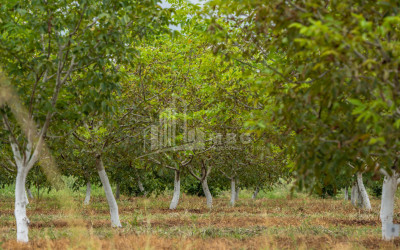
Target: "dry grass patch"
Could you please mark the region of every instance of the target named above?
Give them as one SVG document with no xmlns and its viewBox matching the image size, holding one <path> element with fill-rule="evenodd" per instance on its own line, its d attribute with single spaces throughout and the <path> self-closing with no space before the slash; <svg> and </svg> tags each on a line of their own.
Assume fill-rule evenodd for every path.
<svg viewBox="0 0 400 250">
<path fill-rule="evenodd" d="M 68 215 L 60 209 L 53 199 L 32 200 L 28 208 L 28 214 L 31 219 L 30 234 L 31 242 L 27 245 L 22 245 L 15 242 L 15 223 L 12 210 L 14 199 L 6 199 L 0 206 L 0 248 L 9 249 L 97 249 L 101 248 L 108 249 L 300 249 L 352 249 L 357 248 L 392 249 L 400 246 L 400 241 L 386 242 L 380 240 L 379 200 L 372 199 L 373 212 L 366 212 L 352 207 L 349 201 L 329 199 L 324 200 L 312 197 L 277 199 L 259 199 L 255 201 L 241 198 L 235 207 L 230 207 L 228 197 L 214 198 L 214 209 L 207 209 L 204 197 L 193 197 L 184 195 L 177 210 L 168 210 L 169 196 L 150 198 L 139 197 L 131 198 L 123 197 L 118 201 L 122 224 L 125 226 L 121 229 L 112 229 L 109 220 L 109 210 L 105 198 L 95 196 L 89 206 L 82 206 L 77 215 Z M 83 226 L 84 231 L 77 236 L 71 237 L 71 221 L 75 218 L 84 218 L 75 225 Z M 81 198 L 76 198 L 77 203 L 82 203 Z M 396 209 L 400 203 L 397 200 Z M 400 219 L 397 215 L 396 222 Z"/>
</svg>

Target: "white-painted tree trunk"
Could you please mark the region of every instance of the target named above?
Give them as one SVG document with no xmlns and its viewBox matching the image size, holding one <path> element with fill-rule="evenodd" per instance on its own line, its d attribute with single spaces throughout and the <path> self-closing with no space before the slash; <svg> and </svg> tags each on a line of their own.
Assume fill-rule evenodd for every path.
<svg viewBox="0 0 400 250">
<path fill-rule="evenodd" d="M 25 185 L 27 173 L 26 168 L 22 166 L 21 168 L 19 165 L 16 179 L 15 190 L 15 214 L 17 229 L 17 242 L 29 242 L 28 234 L 28 230 L 29 220 L 26 214 L 26 210 L 27 200 L 26 196 Z"/>
<path fill-rule="evenodd" d="M 10 136 L 10 143 L 14 158 L 17 169 L 17 173 L 15 187 L 15 203 L 14 214 L 16 219 L 17 233 L 17 242 L 28 242 L 29 240 L 28 234 L 29 230 L 29 226 L 30 222 L 26 214 L 26 208 L 28 201 L 26 190 L 26 179 L 28 174 L 30 170 L 37 161 L 39 156 L 39 152 L 38 148 L 40 148 L 41 142 L 38 142 L 37 149 L 32 154 L 32 143 L 29 141 L 25 149 L 25 155 L 26 156 L 22 157 L 19 147 L 16 142 L 13 142 Z M 24 157 L 30 156 L 29 161 Z"/>
<path fill-rule="evenodd" d="M 25 193 L 24 191 L 25 195 L 26 205 L 30 204 L 29 203 L 28 195 L 25 189 Z"/>
<path fill-rule="evenodd" d="M 351 195 L 351 202 L 353 206 L 357 206 L 358 196 L 359 196 L 358 191 L 359 193 L 357 183 L 358 182 L 354 182 L 352 186 Z"/>
<path fill-rule="evenodd" d="M 231 194 L 230 205 L 233 206 L 235 205 L 236 197 L 235 199 L 236 195 L 236 183 L 235 178 L 232 178 L 231 181 Z"/>
<path fill-rule="evenodd" d="M 237 186 L 236 188 L 235 195 L 235 200 L 236 202 L 239 198 L 240 187 Z"/>
<path fill-rule="evenodd" d="M 144 193 L 145 191 L 143 184 L 139 178 L 138 181 L 138 185 L 140 192 Z"/>
<path fill-rule="evenodd" d="M 122 227 L 121 223 L 120 222 L 119 215 L 118 206 L 113 194 L 109 180 L 104 168 L 103 163 L 101 158 L 97 158 L 97 167 L 98 173 L 102 183 L 106 196 L 110 210 L 111 219 L 111 223 L 112 227 Z"/>
<path fill-rule="evenodd" d="M 173 210 L 176 209 L 179 202 L 180 194 L 180 171 L 175 170 L 174 185 L 174 190 L 173 197 L 171 201 L 169 209 Z"/>
<path fill-rule="evenodd" d="M 345 187 L 344 190 L 344 199 L 347 201 L 349 198 L 348 187 Z"/>
<path fill-rule="evenodd" d="M 34 198 L 32 193 L 30 189 L 28 187 L 27 192 L 28 196 L 30 199 Z"/>
<path fill-rule="evenodd" d="M 89 180 L 87 183 L 86 193 L 84 203 L 84 205 L 89 205 L 91 196 L 91 184 Z"/>
<path fill-rule="evenodd" d="M 386 231 L 386 226 L 393 223 L 394 205 L 395 199 L 395 195 L 397 188 L 397 183 L 398 173 L 397 175 L 396 173 L 391 176 L 385 176 L 384 179 L 382 191 L 381 208 L 380 214 L 380 218 L 382 223 L 382 238 L 385 240 L 392 240 L 391 233 Z"/>
<path fill-rule="evenodd" d="M 117 183 L 116 188 L 116 199 L 118 200 L 120 197 L 120 183 Z"/>
<path fill-rule="evenodd" d="M 259 187 L 257 186 L 254 191 L 252 197 L 253 200 L 256 199 L 259 192 Z"/>
<path fill-rule="evenodd" d="M 207 181 L 207 178 L 205 178 L 202 182 L 202 186 L 204 194 L 205 194 L 207 206 L 208 208 L 212 208 L 212 195 L 209 189 Z"/>
<path fill-rule="evenodd" d="M 361 207 L 366 210 L 369 211 L 372 209 L 368 194 L 365 187 L 363 183 L 362 174 L 363 173 L 358 172 L 357 175 L 357 181 L 359 193 L 359 195 L 361 199 Z"/>
<path fill-rule="evenodd" d="M 144 187 L 142 182 L 141 181 L 140 177 L 138 180 L 138 186 L 141 193 L 143 193 L 143 196 L 147 196 L 147 192 Z"/>
</svg>

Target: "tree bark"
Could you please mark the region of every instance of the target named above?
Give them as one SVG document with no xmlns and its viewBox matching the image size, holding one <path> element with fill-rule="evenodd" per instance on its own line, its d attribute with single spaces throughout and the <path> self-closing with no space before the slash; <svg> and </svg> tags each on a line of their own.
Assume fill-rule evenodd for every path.
<svg viewBox="0 0 400 250">
<path fill-rule="evenodd" d="M 138 185 L 140 192 L 144 193 L 145 191 L 143 184 L 139 178 L 138 181 Z"/>
<path fill-rule="evenodd" d="M 357 205 L 358 198 L 359 196 L 358 191 L 359 193 L 358 189 L 359 191 L 358 187 L 357 182 L 354 182 L 352 187 L 351 194 L 351 201 L 352 205 L 356 207 Z"/>
<path fill-rule="evenodd" d="M 349 198 L 348 188 L 347 185 L 344 189 L 344 199 L 347 201 Z"/>
<path fill-rule="evenodd" d="M 26 190 L 26 179 L 29 172 L 37 161 L 39 155 L 41 144 L 40 139 L 32 155 L 32 144 L 28 139 L 28 143 L 26 146 L 24 158 L 20 153 L 20 149 L 14 137 L 10 135 L 10 143 L 14 158 L 17 169 L 17 173 L 15 187 L 15 204 L 14 213 L 16 221 L 17 231 L 17 241 L 27 243 L 29 240 L 28 234 L 29 230 L 28 225 L 29 227 L 30 222 L 26 214 L 26 208 L 28 201 Z M 8 124 L 8 122 L 3 116 L 3 121 Z M 26 156 L 30 156 L 29 161 L 25 158 Z M 11 131 L 7 125 L 7 129 L 10 133 Z"/>
<path fill-rule="evenodd" d="M 91 196 L 91 184 L 89 180 L 87 183 L 86 194 L 84 202 L 84 205 L 89 205 Z"/>
<path fill-rule="evenodd" d="M 24 191 L 25 195 L 26 205 L 30 204 L 29 203 L 28 195 L 26 189 L 25 192 Z"/>
<path fill-rule="evenodd" d="M 361 207 L 366 210 L 369 211 L 372 209 L 371 206 L 367 191 L 366 190 L 365 186 L 364 186 L 362 177 L 362 173 L 358 172 L 357 175 L 357 181 L 359 193 L 361 200 Z"/>
<path fill-rule="evenodd" d="M 120 183 L 118 182 L 116 186 L 116 199 L 119 200 L 120 196 Z"/>
<path fill-rule="evenodd" d="M 201 160 L 201 172 L 200 176 L 194 173 L 194 172 L 189 165 L 188 167 L 188 171 L 189 169 L 190 174 L 198 180 L 202 186 L 202 188 L 206 198 L 206 203 L 208 208 L 212 208 L 212 195 L 209 189 L 208 183 L 207 180 L 212 168 L 211 166 L 207 166 L 204 160 Z"/>
<path fill-rule="evenodd" d="M 254 191 L 252 197 L 252 198 L 254 201 L 257 197 L 259 191 L 259 187 L 257 186 Z"/>
<path fill-rule="evenodd" d="M 236 182 L 235 178 L 232 178 L 231 181 L 231 196 L 230 205 L 233 206 L 235 205 L 236 197 L 235 199 L 236 195 Z"/>
<path fill-rule="evenodd" d="M 202 184 L 203 191 L 206 197 L 206 201 L 207 205 L 208 208 L 212 208 L 212 195 L 209 189 L 207 181 L 207 178 L 204 178 L 204 179 L 201 184 Z"/>
<path fill-rule="evenodd" d="M 174 185 L 174 190 L 173 197 L 171 201 L 169 209 L 173 210 L 176 209 L 179 202 L 180 194 L 180 172 L 179 170 L 175 170 Z"/>
<path fill-rule="evenodd" d="M 393 238 L 391 233 L 386 230 L 388 225 L 393 224 L 394 205 L 395 199 L 395 195 L 397 188 L 397 182 L 398 174 L 395 173 L 391 176 L 385 176 L 384 179 L 382 191 L 380 218 L 382 223 L 382 239 L 385 240 L 392 240 Z"/>
<path fill-rule="evenodd" d="M 238 186 L 236 187 L 235 196 L 235 200 L 236 202 L 239 198 L 240 187 Z"/>
<path fill-rule="evenodd" d="M 138 178 L 138 185 L 140 192 L 144 195 L 142 196 L 147 196 L 147 193 L 143 185 L 143 183 L 142 183 L 140 178 Z"/>
<path fill-rule="evenodd" d="M 112 227 L 122 227 L 121 223 L 120 222 L 119 215 L 118 206 L 113 194 L 109 180 L 104 168 L 103 162 L 100 156 L 98 156 L 96 162 L 98 173 L 102 183 L 106 196 L 110 210 L 111 219 L 111 223 Z"/>
<path fill-rule="evenodd" d="M 27 190 L 28 197 L 31 199 L 34 198 L 32 193 L 29 187 Z"/>
<path fill-rule="evenodd" d="M 28 233 L 28 226 L 30 222 L 26 214 L 26 209 L 27 201 L 25 189 L 25 186 L 27 174 L 27 168 L 23 166 L 18 166 L 15 189 L 15 214 L 17 229 L 17 242 L 29 242 Z"/>
</svg>

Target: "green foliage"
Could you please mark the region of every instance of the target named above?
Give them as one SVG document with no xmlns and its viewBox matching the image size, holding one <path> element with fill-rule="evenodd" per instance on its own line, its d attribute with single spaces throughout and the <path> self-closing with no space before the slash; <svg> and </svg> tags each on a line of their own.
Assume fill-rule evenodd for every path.
<svg viewBox="0 0 400 250">
<path fill-rule="evenodd" d="M 215 196 L 228 189 L 230 179 L 237 179 L 239 188 L 252 190 L 257 186 L 266 192 L 296 176 L 297 186 L 308 188 L 323 196 L 336 194 L 336 190 L 348 186 L 356 172 L 365 172 L 368 186 L 378 195 L 380 183 L 369 179 L 381 168 L 398 168 L 400 114 L 398 110 L 400 91 L 398 78 L 400 45 L 398 38 L 400 20 L 398 2 L 348 1 L 319 2 L 315 0 L 293 1 L 275 0 L 267 2 L 258 0 L 240 1 L 209 0 L 204 9 L 184 1 L 170 1 L 174 9 L 163 9 L 158 6 L 159 1 L 67 1 L 51 4 L 26 0 L 17 2 L 10 1 L 0 6 L 0 64 L 27 107 L 30 115 L 41 127 L 50 116 L 52 122 L 46 139 L 70 188 L 77 190 L 88 182 L 99 184 L 95 167 L 97 159 L 101 159 L 112 183 L 119 184 L 124 195 L 144 195 L 137 183 L 142 182 L 146 194 L 157 194 L 173 189 L 174 170 L 181 173 L 183 192 L 203 196 L 200 179 L 207 178 L 211 193 Z M 1 185 L 12 183 L 16 173 L 7 165 L 12 157 L 11 148 L 6 143 L 10 134 L 18 134 L 17 141 L 23 149 L 27 142 L 14 118 L 10 117 L 13 129 L 6 133 L 0 130 Z M 41 170 L 28 175 L 28 184 L 49 187 Z M 153 128 L 157 129 L 157 137 L 167 130 L 170 141 L 157 142 L 160 147 L 152 148 Z M 199 148 L 193 147 L 200 132 L 206 135 Z M 172 23 L 181 26 L 181 31 L 171 32 L 167 26 Z M 243 143 L 237 138 L 248 132 L 249 143 Z M 1 107 L 1 114 L 12 116 L 8 107 Z M 172 137 L 169 122 L 177 125 Z M 228 135 L 234 135 L 236 142 L 229 141 Z M 187 130 L 194 133 L 191 139 Z"/>
<path fill-rule="evenodd" d="M 373 196 L 379 198 L 382 196 L 382 181 L 378 181 L 380 182 L 374 182 L 370 187 Z"/>
<path fill-rule="evenodd" d="M 204 197 L 205 195 L 203 191 L 201 183 L 198 180 L 191 176 L 187 176 L 184 180 L 182 184 L 183 192 L 190 195 Z M 223 189 L 226 189 L 227 185 L 222 185 L 226 183 L 220 180 L 219 181 L 214 178 L 211 178 L 209 182 L 208 181 L 209 189 L 213 197 L 216 197 L 220 195 Z"/>
<path fill-rule="evenodd" d="M 254 84 L 255 88 L 267 93 L 272 103 L 271 118 L 281 129 L 280 139 L 290 145 L 285 152 L 292 156 L 295 163 L 293 172 L 297 177 L 300 186 L 313 188 L 317 179 L 322 176 L 327 182 L 334 182 L 337 176 L 351 176 L 357 171 L 376 171 L 376 162 L 380 162 L 382 167 L 389 169 L 396 161 L 399 150 L 398 131 L 398 113 L 396 109 L 399 101 L 398 76 L 399 53 L 398 24 L 398 15 L 399 3 L 395 1 L 382 2 L 368 1 L 332 1 L 327 3 L 313 0 L 296 2 L 277 0 L 266 3 L 257 0 L 228 2 L 215 0 L 210 2 L 210 8 L 207 13 L 212 19 L 209 28 L 218 52 L 245 62 L 259 70 L 259 84 Z M 367 170 L 364 164 L 355 164 L 355 168 L 350 168 L 347 163 L 355 163 L 359 159 L 365 159 Z M 266 130 L 268 122 L 263 122 L 261 126 Z"/>
</svg>

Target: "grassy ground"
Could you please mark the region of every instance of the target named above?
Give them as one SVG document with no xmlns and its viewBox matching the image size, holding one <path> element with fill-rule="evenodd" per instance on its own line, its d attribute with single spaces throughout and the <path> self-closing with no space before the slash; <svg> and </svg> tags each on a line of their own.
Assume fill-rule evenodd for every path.
<svg viewBox="0 0 400 250">
<path fill-rule="evenodd" d="M 182 195 L 178 210 L 172 211 L 168 209 L 170 198 L 168 194 L 157 197 L 143 198 L 122 197 L 118 203 L 123 228 L 114 230 L 110 227 L 108 207 L 100 188 L 94 188 L 90 206 L 83 206 L 84 190 L 71 194 L 79 206 L 66 205 L 58 199 L 55 191 L 45 194 L 39 199 L 32 199 L 28 209 L 28 216 L 31 222 L 29 235 L 31 240 L 28 246 L 15 243 L 16 234 L 13 213 L 13 194 L 12 187 L 0 190 L 0 249 L 30 248 L 35 249 L 95 249 L 99 248 L 112 249 L 208 249 L 212 248 L 223 249 L 273 249 L 277 248 L 300 249 L 329 249 L 399 248 L 400 240 L 392 242 L 380 241 L 379 200 L 371 199 L 373 211 L 369 213 L 353 208 L 349 202 L 341 199 L 321 199 L 300 194 L 291 197 L 286 189 L 281 188 L 269 193 L 261 193 L 260 198 L 255 201 L 251 200 L 249 192 L 242 192 L 236 207 L 232 208 L 228 206 L 229 198 L 227 193 L 214 200 L 214 207 L 211 211 L 205 207 L 205 198 Z M 399 211 L 399 201 L 395 209 Z"/>
</svg>

